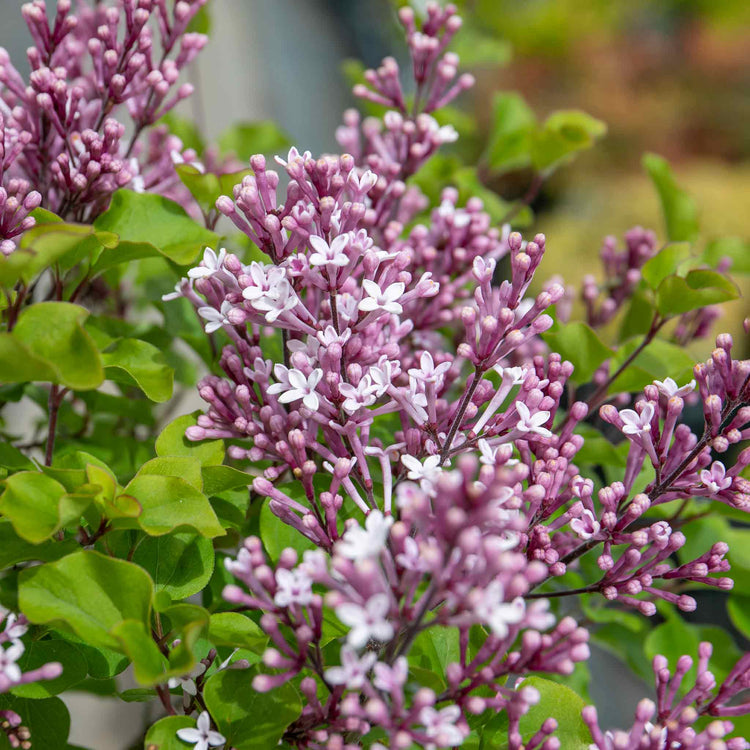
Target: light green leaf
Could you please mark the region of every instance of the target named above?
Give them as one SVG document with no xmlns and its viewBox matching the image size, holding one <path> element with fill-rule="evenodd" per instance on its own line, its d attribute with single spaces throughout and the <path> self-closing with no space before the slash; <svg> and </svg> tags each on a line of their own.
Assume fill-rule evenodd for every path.
<svg viewBox="0 0 750 750">
<path fill-rule="evenodd" d="M 137 472 L 137 476 L 146 476 L 153 475 L 177 477 L 182 479 L 201 493 L 203 489 L 203 482 L 200 463 L 197 458 L 185 456 L 161 456 L 144 463 Z"/>
<path fill-rule="evenodd" d="M 642 163 L 657 190 L 660 200 L 669 240 L 675 242 L 692 242 L 698 237 L 699 225 L 696 205 L 694 199 L 678 185 L 669 163 L 662 157 L 652 153 L 644 155 Z"/>
<path fill-rule="evenodd" d="M 145 738 L 144 745 L 144 750 L 186 750 L 189 746 L 178 738 L 176 733 L 179 729 L 196 726 L 196 719 L 186 716 L 169 716 L 161 719 L 149 728 Z"/>
<path fill-rule="evenodd" d="M 732 593 L 727 603 L 727 609 L 731 620 L 733 624 L 742 634 L 746 638 L 750 639 L 750 596 L 744 596 L 740 593 Z"/>
<path fill-rule="evenodd" d="M 578 152 L 592 147 L 597 140 L 606 134 L 607 128 L 605 123 L 581 111 L 575 110 L 561 110 L 554 113 L 545 121 L 544 125 L 532 134 L 531 154 L 533 166 L 542 173 L 549 173 L 561 164 L 567 162 Z"/>
<path fill-rule="evenodd" d="M 503 172 L 528 166 L 531 162 L 531 138 L 536 125 L 536 117 L 521 95 L 514 92 L 498 92 L 493 97 L 493 113 L 486 159 L 493 170 Z"/>
<path fill-rule="evenodd" d="M 681 242 L 667 245 L 645 263 L 641 271 L 642 277 L 652 289 L 656 289 L 665 278 L 676 273 L 681 263 L 691 257 L 691 247 L 689 243 Z"/>
<path fill-rule="evenodd" d="M 272 559 L 277 560 L 282 550 L 288 547 L 292 548 L 301 554 L 306 550 L 312 550 L 316 548 L 315 544 L 276 516 L 271 510 L 268 502 L 264 502 L 260 511 L 260 536 L 267 551 Z M 278 485 L 279 489 L 293 497 L 293 492 L 301 490 L 291 482 L 290 486 L 284 485 Z"/>
<path fill-rule="evenodd" d="M 625 391 L 638 391 L 656 379 L 662 380 L 669 375 L 679 383 L 688 382 L 692 376 L 694 361 L 683 348 L 661 339 L 654 339 L 645 348 L 610 386 L 609 393 Z M 617 350 L 610 364 L 611 372 L 615 372 L 638 347 L 643 341 L 641 336 L 626 342 Z"/>
<path fill-rule="evenodd" d="M 133 561 L 148 571 L 152 578 L 157 592 L 165 591 L 174 600 L 184 599 L 197 593 L 205 587 L 210 579 L 214 568 L 214 552 L 210 540 L 190 532 L 178 532 L 160 537 L 147 537 L 139 543 L 133 557 Z"/>
<path fill-rule="evenodd" d="M 275 154 L 287 150 L 291 144 L 290 138 L 272 122 L 268 121 L 238 123 L 223 133 L 218 140 L 218 146 L 223 154 L 234 154 L 240 161 L 247 162 L 254 154 Z"/>
<path fill-rule="evenodd" d="M 138 258 L 162 255 L 179 265 L 187 265 L 194 261 L 204 246 L 216 247 L 218 236 L 191 219 L 182 207 L 165 197 L 147 193 L 137 193 L 127 190 L 119 190 L 113 195 L 109 209 L 96 220 L 95 229 L 110 232 L 119 235 L 120 243 L 116 248 L 104 251 L 94 267 L 94 272 L 100 272 L 120 263 Z"/>
<path fill-rule="evenodd" d="M 196 424 L 199 411 L 191 414 L 179 417 L 168 424 L 156 440 L 155 450 L 158 456 L 184 456 L 197 458 L 203 466 L 211 466 L 223 464 L 225 453 L 223 440 L 208 440 L 197 442 L 190 441 L 184 436 L 187 428 Z"/>
<path fill-rule="evenodd" d="M 302 706 L 299 696 L 293 686 L 287 683 L 267 693 L 261 693 L 249 688 L 257 669 L 247 670 L 227 670 L 216 673 L 206 682 L 204 693 L 206 707 L 218 725 L 219 731 L 227 738 L 227 745 L 240 750 L 271 750 L 276 748 L 286 728 L 299 716 Z"/>
<path fill-rule="evenodd" d="M 78 543 L 73 539 L 62 542 L 51 542 L 35 544 L 28 542 L 17 535 L 10 521 L 3 518 L 0 522 L 0 568 L 8 568 L 20 562 L 35 561 L 47 562 L 56 560 L 79 549 Z"/>
<path fill-rule="evenodd" d="M 168 669 L 166 660 L 151 636 L 148 626 L 141 621 L 131 620 L 124 620 L 113 627 L 111 632 L 119 642 L 121 651 L 125 653 L 133 664 L 135 678 L 138 683 L 145 686 L 150 686 L 166 682 Z"/>
<path fill-rule="evenodd" d="M 604 361 L 612 356 L 614 352 L 601 341 L 596 333 L 587 324 L 580 322 L 573 322 L 561 326 L 554 332 L 549 332 L 543 336 L 553 352 L 559 353 L 563 358 L 569 360 L 575 367 L 573 378 L 579 384 L 588 382 L 596 370 Z"/>
<path fill-rule="evenodd" d="M 211 615 L 209 623 L 209 639 L 215 646 L 229 646 L 247 649 L 257 654 L 262 654 L 268 642 L 268 636 L 261 630 L 257 624 L 248 617 L 242 614 L 234 612 L 224 612 Z"/>
<path fill-rule="evenodd" d="M 83 328 L 83 324 L 89 313 L 83 307 L 63 302 L 42 302 L 26 307 L 21 314 L 11 336 L 29 352 L 35 360 L 42 360 L 45 364 L 43 375 L 55 374 L 49 381 L 63 385 L 75 390 L 88 390 L 96 388 L 103 382 L 104 376 L 99 353 L 90 336 Z M 22 348 L 15 352 L 0 345 L 0 380 L 6 382 L 23 382 L 22 378 L 27 374 L 26 367 L 19 367 L 19 373 L 15 372 L 18 360 L 5 360 L 6 355 L 21 354 Z"/>
<path fill-rule="evenodd" d="M 718 272 L 709 270 L 691 270 L 684 279 L 678 276 L 668 276 L 660 283 L 656 293 L 657 309 L 662 316 L 671 316 L 687 312 L 691 310 L 739 298 L 740 294 L 736 286 L 729 278 Z"/>
<path fill-rule="evenodd" d="M 156 347 L 144 341 L 129 338 L 118 340 L 102 353 L 101 358 L 108 378 L 120 383 L 131 384 L 135 383 L 150 400 L 161 403 L 172 397 L 174 371 L 167 363 L 161 351 Z"/>
<path fill-rule="evenodd" d="M 211 496 L 227 490 L 242 487 L 246 487 L 253 483 L 254 476 L 230 467 L 221 465 L 223 466 L 205 466 L 201 469 L 203 481 L 203 489 L 206 495 Z"/>
<path fill-rule="evenodd" d="M 19 607 L 32 623 L 66 626 L 91 646 L 120 651 L 120 642 L 111 632 L 114 627 L 125 620 L 136 620 L 148 625 L 153 594 L 153 584 L 147 573 L 135 564 L 111 558 L 94 551 L 80 551 L 55 562 L 24 570 L 19 575 Z"/>
<path fill-rule="evenodd" d="M 5 479 L 5 489 L 0 497 L 0 512 L 11 522 L 16 533 L 23 539 L 34 544 L 38 544 L 48 539 L 58 530 L 69 523 L 80 519 L 83 512 L 93 500 L 93 494 L 68 494 L 64 486 L 50 477 L 38 472 L 19 472 Z"/>
<path fill-rule="evenodd" d="M 201 534 L 208 537 L 223 536 L 224 530 L 205 495 L 186 481 L 177 477 L 153 475 L 137 475 L 125 488 L 123 494 L 135 498 L 140 504 L 143 510 L 135 521 L 139 527 L 152 536 L 161 536 L 183 526 L 192 527 Z M 121 522 L 123 528 L 133 522 Z"/>
</svg>

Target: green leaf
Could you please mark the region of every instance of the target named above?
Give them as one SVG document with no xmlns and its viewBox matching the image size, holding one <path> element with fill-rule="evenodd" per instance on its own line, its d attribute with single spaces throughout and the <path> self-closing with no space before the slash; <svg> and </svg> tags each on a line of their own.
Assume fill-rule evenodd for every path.
<svg viewBox="0 0 750 750">
<path fill-rule="evenodd" d="M 531 162 L 531 137 L 536 125 L 536 117 L 521 95 L 514 92 L 498 92 L 493 97 L 493 113 L 486 159 L 490 167 L 499 172 L 508 171 L 528 166 Z"/>
<path fill-rule="evenodd" d="M 694 362 L 692 358 L 683 348 L 661 339 L 654 339 L 635 358 L 622 374 L 617 377 L 610 387 L 609 392 L 614 393 L 625 391 L 638 391 L 656 379 L 663 380 L 668 375 L 681 384 L 691 379 Z M 616 352 L 609 367 L 613 373 L 621 366 L 642 343 L 642 336 L 625 342 Z"/>
<path fill-rule="evenodd" d="M 17 696 L 35 699 L 41 699 L 56 695 L 73 687 L 85 679 L 87 674 L 86 663 L 80 650 L 70 642 L 63 640 L 33 640 L 26 645 L 26 649 L 19 662 L 19 666 L 24 673 L 41 667 L 50 662 L 57 662 L 61 664 L 63 669 L 62 673 L 58 678 L 51 680 L 45 680 L 18 686 L 12 689 L 13 694 Z"/>
<path fill-rule="evenodd" d="M 680 242 L 667 245 L 645 263 L 641 271 L 642 277 L 652 289 L 656 289 L 665 278 L 676 273 L 680 264 L 691 256 L 691 247 L 689 243 Z"/>
<path fill-rule="evenodd" d="M 136 476 L 148 476 L 152 475 L 176 477 L 182 479 L 201 493 L 203 489 L 203 483 L 200 462 L 194 457 L 170 456 L 161 456 L 148 461 L 140 467 Z"/>
<path fill-rule="evenodd" d="M 26 307 L 20 316 L 12 334 L 3 336 L 0 340 L 11 337 L 22 346 L 15 352 L 6 348 L 7 344 L 0 343 L 0 382 L 22 382 L 27 374 L 27 366 L 21 366 L 16 373 L 18 360 L 5 360 L 6 356 L 20 355 L 24 347 L 31 355 L 33 360 L 40 360 L 45 364 L 40 374 L 45 381 L 61 384 L 74 390 L 87 390 L 96 388 L 103 382 L 104 376 L 99 353 L 90 336 L 83 328 L 83 323 L 89 313 L 83 307 L 65 302 L 42 302 Z"/>
<path fill-rule="evenodd" d="M 644 644 L 644 650 L 650 661 L 658 654 L 666 657 L 672 670 L 680 656 L 687 655 L 696 660 L 699 638 L 695 628 L 685 623 L 679 615 L 673 615 L 671 619 L 651 630 L 646 637 Z M 695 679 L 696 668 L 694 664 L 687 676 L 683 680 L 683 686 L 692 685 Z"/>
<path fill-rule="evenodd" d="M 643 291 L 636 290 L 632 297 L 622 321 L 618 335 L 618 341 L 623 342 L 637 335 L 645 334 L 649 331 L 654 319 L 655 311 L 650 295 L 648 295 Z"/>
<path fill-rule="evenodd" d="M 725 258 L 731 260 L 731 266 L 730 270 L 734 273 L 745 274 L 750 274 L 750 243 L 739 237 L 725 237 L 711 241 L 705 249 L 702 255 L 703 261 L 712 267 L 717 267 Z"/>
<path fill-rule="evenodd" d="M 750 639 L 750 596 L 744 596 L 739 593 L 733 593 L 730 597 L 727 603 L 727 609 L 732 623 L 744 637 Z"/>
<path fill-rule="evenodd" d="M 288 547 L 294 549 L 301 554 L 305 551 L 316 549 L 316 545 L 272 513 L 268 502 L 264 502 L 261 508 L 259 521 L 260 529 L 260 536 L 266 549 L 273 560 L 277 560 L 282 550 Z M 278 485 L 278 489 L 294 497 L 293 492 L 300 489 L 290 482 L 291 486 L 283 485 Z"/>
<path fill-rule="evenodd" d="M 200 250 L 207 246 L 216 247 L 219 236 L 192 220 L 180 205 L 162 196 L 146 193 L 137 193 L 127 190 L 119 190 L 113 195 L 109 209 L 95 221 L 96 229 L 116 233 L 121 240 L 118 246 L 103 253 L 93 268 L 93 272 L 100 272 L 120 263 L 139 258 L 162 255 L 179 265 L 187 265 L 195 260 Z"/>
<path fill-rule="evenodd" d="M 572 322 L 559 327 L 555 332 L 544 335 L 545 340 L 553 351 L 558 353 L 565 359 L 569 360 L 575 366 L 574 379 L 578 384 L 588 382 L 601 364 L 613 355 L 613 350 L 606 346 L 589 326 L 581 322 Z"/>
<path fill-rule="evenodd" d="M 156 347 L 144 341 L 128 338 L 117 341 L 101 354 L 101 358 L 108 378 L 117 382 L 128 384 L 135 383 L 150 400 L 161 403 L 172 397 L 174 371 L 167 363 L 161 351 Z"/>
<path fill-rule="evenodd" d="M 145 686 L 150 686 L 166 682 L 167 678 L 167 661 L 150 635 L 149 627 L 141 621 L 131 620 L 125 620 L 113 626 L 111 633 L 119 640 L 120 648 L 128 657 L 133 664 L 135 678 L 138 683 Z"/>
<path fill-rule="evenodd" d="M 715 271 L 707 270 L 692 270 L 683 278 L 676 276 L 669 276 L 661 282 L 656 292 L 657 308 L 660 314 L 664 316 L 671 316 L 687 312 L 691 310 L 735 299 L 740 296 L 739 291 L 734 283 L 726 276 Z"/>
<path fill-rule="evenodd" d="M 154 582 L 156 592 L 166 592 L 174 600 L 184 599 L 197 593 L 205 587 L 210 579 L 214 568 L 214 559 L 213 546 L 210 540 L 189 532 L 177 532 L 166 536 L 156 537 L 146 537 L 139 543 L 133 556 L 133 561 L 148 571 Z"/>
<path fill-rule="evenodd" d="M 581 111 L 575 110 L 561 110 L 554 113 L 545 121 L 544 125 L 533 133 L 531 145 L 531 157 L 533 165 L 537 170 L 548 174 L 561 164 L 569 161 L 578 152 L 592 147 L 597 140 L 606 134 L 607 128 L 605 123 Z"/>
<path fill-rule="evenodd" d="M 204 466 L 201 470 L 203 482 L 203 489 L 206 495 L 211 496 L 232 489 L 249 486 L 255 478 L 251 475 L 228 466 L 221 466 Z"/>
<path fill-rule="evenodd" d="M 675 242 L 692 242 L 698 237 L 699 225 L 696 205 L 694 199 L 678 185 L 669 163 L 662 157 L 652 153 L 643 157 L 643 165 L 653 182 L 659 196 L 663 215 L 669 240 Z"/>
<path fill-rule="evenodd" d="M 24 234 L 18 248 L 10 256 L 0 256 L 0 286 L 11 288 L 19 281 L 27 285 L 42 271 L 56 264 L 72 265 L 94 249 L 100 247 L 94 236 L 93 227 L 74 224 L 51 223 L 35 226 Z"/>
<path fill-rule="evenodd" d="M 78 543 L 73 539 L 62 542 L 53 542 L 34 544 L 20 538 L 14 530 L 10 521 L 3 519 L 0 522 L 0 568 L 7 568 L 21 562 L 34 561 L 53 561 L 79 549 Z"/>
<path fill-rule="evenodd" d="M 234 154 L 239 161 L 247 162 L 254 154 L 275 154 L 288 149 L 291 144 L 290 138 L 272 122 L 268 121 L 238 123 L 223 133 L 218 140 L 218 146 L 223 154 Z"/>
<path fill-rule="evenodd" d="M 143 510 L 135 521 L 139 527 L 152 536 L 161 536 L 183 526 L 192 527 L 201 534 L 208 537 L 222 536 L 224 531 L 206 496 L 186 481 L 177 477 L 153 475 L 137 475 L 124 489 L 123 494 L 135 498 L 140 504 Z M 126 528 L 130 522 L 122 522 L 121 527 Z"/>
<path fill-rule="evenodd" d="M 0 497 L 0 512 L 11 522 L 16 533 L 23 539 L 34 544 L 38 544 L 48 539 L 58 530 L 72 521 L 80 519 L 83 512 L 93 500 L 93 494 L 68 494 L 64 486 L 50 477 L 38 472 L 19 472 L 5 479 L 5 489 Z"/>
<path fill-rule="evenodd" d="M 184 436 L 187 428 L 197 423 L 197 416 L 201 413 L 197 412 L 179 417 L 168 424 L 156 440 L 155 448 L 158 456 L 184 456 L 197 458 L 203 466 L 211 466 L 223 464 L 225 453 L 223 440 L 208 440 L 197 442 L 190 441 Z"/>
<path fill-rule="evenodd" d="M 220 731 L 227 739 L 227 746 L 242 750 L 271 750 L 276 748 L 286 728 L 299 716 L 302 706 L 299 696 L 293 686 L 287 683 L 267 693 L 260 693 L 249 687 L 257 669 L 244 670 L 227 670 L 216 673 L 206 682 L 204 693 L 206 707 L 216 722 Z"/>
<path fill-rule="evenodd" d="M 144 745 L 145 750 L 186 750 L 189 746 L 178 738 L 176 733 L 179 729 L 196 726 L 196 719 L 186 716 L 169 716 L 161 719 L 149 728 L 145 738 Z"/>
<path fill-rule="evenodd" d="M 60 376 L 51 364 L 43 359 L 34 355 L 30 349 L 10 333 L 0 333 L 0 383 L 22 383 L 35 381 L 42 382 L 57 382 Z"/>
<path fill-rule="evenodd" d="M 94 551 L 80 551 L 55 562 L 21 571 L 19 578 L 19 607 L 32 623 L 64 625 L 90 645 L 118 651 L 121 647 L 111 629 L 125 620 L 136 620 L 148 625 L 153 594 L 153 584 L 147 573 L 135 564 L 111 558 Z"/>
<path fill-rule="evenodd" d="M 212 173 L 201 172 L 198 168 L 190 164 L 182 164 L 175 167 L 178 175 L 200 207 L 204 214 L 207 214 L 215 209 L 216 200 L 223 195 L 232 195 L 232 190 L 235 185 L 239 184 L 246 175 L 253 173 L 248 169 L 220 175 Z"/>
<path fill-rule="evenodd" d="M 10 442 L 0 442 L 0 466 L 10 470 L 15 471 L 34 468 L 34 463 L 18 449 L 13 446 Z"/>
<path fill-rule="evenodd" d="M 70 730 L 70 717 L 67 709 L 63 701 L 56 697 L 47 698 L 39 700 L 5 694 L 0 696 L 0 710 L 12 710 L 22 717 L 23 723 L 30 731 L 33 750 L 66 750 L 68 737 Z"/>
<path fill-rule="evenodd" d="M 433 675 L 440 680 L 439 689 L 443 689 L 445 685 L 444 675 L 447 665 L 452 662 L 459 662 L 460 656 L 458 628 L 453 627 L 433 626 L 419 634 L 415 640 L 410 656 L 410 666 L 415 667 L 420 667 Z"/>
<path fill-rule="evenodd" d="M 211 615 L 209 623 L 209 639 L 215 646 L 229 646 L 247 649 L 257 654 L 262 654 L 268 642 L 268 636 L 261 630 L 257 624 L 248 617 L 242 614 L 234 612 L 225 612 Z"/>
<path fill-rule="evenodd" d="M 198 154 L 202 154 L 205 148 L 205 144 L 198 128 L 192 120 L 175 114 L 173 109 L 159 120 L 159 124 L 163 124 L 168 128 L 169 132 L 176 136 L 181 140 L 184 149 L 194 149 Z"/>
</svg>

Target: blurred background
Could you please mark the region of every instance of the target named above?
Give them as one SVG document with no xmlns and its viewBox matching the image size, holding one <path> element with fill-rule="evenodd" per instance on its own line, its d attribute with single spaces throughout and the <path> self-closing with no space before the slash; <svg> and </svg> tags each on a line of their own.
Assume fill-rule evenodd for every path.
<svg viewBox="0 0 750 750">
<path fill-rule="evenodd" d="M 476 87 L 460 99 L 456 124 L 462 137 L 457 149 L 465 163 L 481 165 L 491 125 L 493 92 L 518 90 L 541 121 L 556 108 L 578 108 L 608 123 L 608 135 L 573 163 L 558 170 L 533 201 L 535 230 L 548 234 L 547 276 L 558 273 L 575 285 L 584 273 L 598 273 L 598 251 L 605 234 L 620 235 L 636 223 L 664 234 L 656 195 L 640 164 L 643 151 L 653 151 L 670 159 L 681 185 L 694 196 L 700 208 L 703 237 L 750 236 L 750 2 L 743 0 L 490 0 L 459 1 L 467 29 L 456 50 L 477 79 Z M 317 153 L 336 150 L 334 132 L 344 109 L 355 104 L 349 90 L 360 69 L 353 59 L 374 67 L 385 54 L 404 60 L 404 50 L 392 3 L 387 0 L 210 0 L 210 43 L 190 75 L 197 93 L 179 114 L 194 119 L 209 142 L 237 121 L 273 120 L 299 148 Z M 124 750 L 137 741 L 146 722 L 156 718 L 154 706 L 108 704 L 77 694 L 68 700 L 74 715 L 71 741 L 99 750 Z M 630 683 L 602 650 L 594 653 L 592 693 L 611 700 L 601 710 L 603 723 L 625 724 L 646 687 Z M 24 59 L 28 36 L 20 12 L 21 0 L 0 2 L 1 41 L 18 64 Z M 525 168 L 498 175 L 479 169 L 484 185 L 508 201 L 525 194 L 533 177 Z M 737 332 L 748 307 L 738 300 L 728 312 L 722 329 Z M 699 343 L 698 357 L 710 349 L 710 340 Z"/>
</svg>

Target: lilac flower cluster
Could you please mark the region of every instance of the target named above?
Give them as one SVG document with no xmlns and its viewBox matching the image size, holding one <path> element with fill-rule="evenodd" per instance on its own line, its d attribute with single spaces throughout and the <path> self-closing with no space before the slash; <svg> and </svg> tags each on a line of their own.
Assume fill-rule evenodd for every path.
<svg viewBox="0 0 750 750">
<path fill-rule="evenodd" d="M 0 138 L 2 142 L 0 239 L 2 252 L 6 255 L 14 249 L 14 238 L 34 223 L 28 212 L 40 205 L 69 220 L 90 222 L 107 207 L 111 194 L 120 187 L 168 191 L 176 181 L 172 162 L 195 160 L 194 152 L 183 152 L 181 141 L 161 128 L 151 130 L 152 147 L 143 154 L 138 136 L 193 91 L 191 84 L 179 84 L 180 74 L 204 46 L 207 38 L 200 34 L 186 32 L 189 23 L 207 0 L 180 0 L 169 7 L 165 0 L 119 0 L 115 3 L 80 4 L 74 12 L 71 0 L 58 0 L 55 14 L 49 14 L 44 0 L 34 0 L 21 9 L 35 45 L 27 53 L 31 71 L 27 82 L 13 65 L 6 50 L 0 48 Z M 121 118 L 121 112 L 130 122 L 130 134 Z"/>
<path fill-rule="evenodd" d="M 727 546 L 720 542 L 696 559 L 678 566 L 671 561 L 686 537 L 667 522 L 645 517 L 651 505 L 706 496 L 746 509 L 748 448 L 728 467 L 710 456 L 747 439 L 750 363 L 732 359 L 732 339 L 721 335 L 712 359 L 694 371 L 707 428 L 699 438 L 681 420 L 685 397 L 696 385 L 679 386 L 668 378 L 649 387 L 631 410 L 605 406 L 600 414 L 631 442 L 624 478 L 598 490 L 574 462 L 584 440 L 575 430 L 591 411 L 587 402 L 564 400 L 573 365 L 546 347 L 538 336 L 552 325 L 549 307 L 570 297 L 560 282 L 549 282 L 534 296 L 529 291 L 547 246 L 543 234 L 525 242 L 519 233 L 495 229 L 477 198 L 460 207 L 456 190 L 444 190 L 440 205 L 425 217 L 426 199 L 406 181 L 453 132 L 439 126 L 430 113 L 470 85 L 444 47 L 459 25 L 454 8 L 430 4 L 424 26 L 418 31 L 411 11 L 402 11 L 417 87 L 410 103 L 402 89 L 395 60 L 386 60 L 356 93 L 391 109 L 379 121 L 347 115 L 337 137 L 349 153 L 316 159 L 293 148 L 279 163 L 287 182 L 259 156 L 251 158 L 252 173 L 215 207 L 268 256 L 270 263 L 244 263 L 231 252 L 209 250 L 167 298 L 186 297 L 211 335 L 220 331 L 229 338 L 219 362 L 225 376 L 208 375 L 198 388 L 209 409 L 187 431 L 187 439 L 228 438 L 230 458 L 264 463 L 252 487 L 274 514 L 318 548 L 303 554 L 285 548 L 274 565 L 254 536 L 226 566 L 242 585 L 227 586 L 223 596 L 235 606 L 263 612 L 259 622 L 273 643 L 262 659 L 269 672 L 255 676 L 253 688 L 265 692 L 299 676 L 307 705 L 285 738 L 300 747 L 345 749 L 375 728 L 393 748 L 457 746 L 468 736 L 470 718 L 488 711 L 508 713 L 508 748 L 557 750 L 553 717 L 530 738 L 521 738 L 520 719 L 540 697 L 535 687 L 511 680 L 535 672 L 567 674 L 588 657 L 588 632 L 568 616 L 558 620 L 536 588 L 564 574 L 583 555 L 598 546 L 602 579 L 576 591 L 554 591 L 553 596 L 595 592 L 652 616 L 659 598 L 690 611 L 696 604 L 680 587 L 689 582 L 729 588 Z M 652 235 L 634 229 L 623 254 L 609 246 L 605 260 L 612 285 L 599 306 L 589 293 L 591 325 L 605 324 L 636 288 L 642 266 L 656 251 Z M 435 632 L 455 639 L 458 656 L 444 667 L 444 689 L 425 686 L 410 670 L 409 655 Z M 283 362 L 266 356 L 269 334 L 281 339 Z M 656 477 L 639 492 L 634 490 L 648 459 Z M 498 282 L 498 261 L 506 261 L 510 276 Z M 604 737 L 591 719 L 593 739 Z"/>
<path fill-rule="evenodd" d="M 698 649 L 697 675 L 692 686 L 687 690 L 681 689 L 685 676 L 693 666 L 693 660 L 688 654 L 679 658 L 672 673 L 665 657 L 658 655 L 653 661 L 657 702 L 645 698 L 637 706 L 634 724 L 629 731 L 603 731 L 599 728 L 596 710 L 592 705 L 583 710 L 583 718 L 591 731 L 594 742 L 591 746 L 592 750 L 666 750 L 670 748 L 725 750 L 746 750 L 750 745 L 746 739 L 726 737 L 734 730 L 731 721 L 722 718 L 742 715 L 750 711 L 750 702 L 728 703 L 750 687 L 750 654 L 745 654 L 735 665 L 720 685 L 708 668 L 708 663 L 714 649 L 709 642 L 701 642 Z M 701 729 L 696 729 L 694 725 L 701 716 L 717 717 Z"/>
</svg>

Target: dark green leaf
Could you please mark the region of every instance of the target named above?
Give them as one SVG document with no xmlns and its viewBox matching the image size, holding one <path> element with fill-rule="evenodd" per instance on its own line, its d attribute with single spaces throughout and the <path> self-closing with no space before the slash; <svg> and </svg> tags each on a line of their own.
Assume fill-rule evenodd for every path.
<svg viewBox="0 0 750 750">
<path fill-rule="evenodd" d="M 19 661 L 19 665 L 23 672 L 31 671 L 51 662 L 57 662 L 61 664 L 63 669 L 62 673 L 58 678 L 51 680 L 45 680 L 16 687 L 12 690 L 13 694 L 20 697 L 39 699 L 56 695 L 65 691 L 83 681 L 87 674 L 86 663 L 80 650 L 70 642 L 63 640 L 40 640 L 28 642 L 25 652 Z"/>
<path fill-rule="evenodd" d="M 288 683 L 267 693 L 259 693 L 251 688 L 251 682 L 257 672 L 255 668 L 248 670 L 226 670 L 217 673 L 206 682 L 204 693 L 206 706 L 221 732 L 227 738 L 227 745 L 240 750 L 271 750 L 276 748 L 286 728 L 299 716 L 302 706 L 296 690 Z"/>
<path fill-rule="evenodd" d="M 70 729 L 70 717 L 67 709 L 63 701 L 55 697 L 39 700 L 12 696 L 11 694 L 0 695 L 0 710 L 12 710 L 22 717 L 23 723 L 30 731 L 33 750 L 66 750 L 68 737 Z"/>
<path fill-rule="evenodd" d="M 209 638 L 215 646 L 228 646 L 244 648 L 261 655 L 268 642 L 268 637 L 255 622 L 243 614 L 232 612 L 225 612 L 211 615 L 209 623 Z"/>
<path fill-rule="evenodd" d="M 185 750 L 190 746 L 178 739 L 176 734 L 179 729 L 196 726 L 196 719 L 186 716 L 168 716 L 157 721 L 148 731 L 145 738 L 144 746 L 145 750 Z"/>
</svg>

